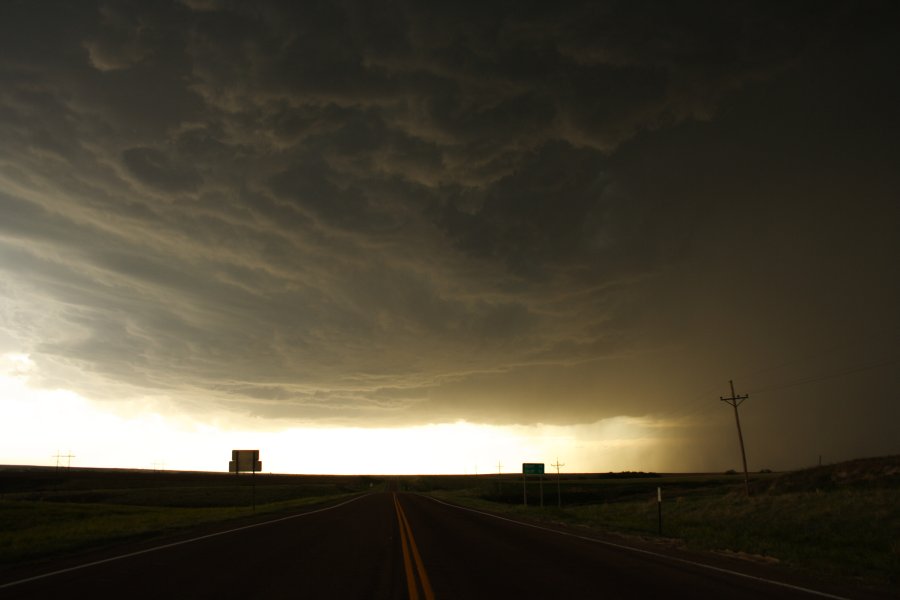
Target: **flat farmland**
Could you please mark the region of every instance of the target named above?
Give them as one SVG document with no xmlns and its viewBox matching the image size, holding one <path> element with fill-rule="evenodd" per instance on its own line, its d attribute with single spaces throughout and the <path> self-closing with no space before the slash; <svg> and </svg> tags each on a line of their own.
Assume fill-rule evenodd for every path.
<svg viewBox="0 0 900 600">
<path fill-rule="evenodd" d="M 61 469 L 33 467 L 1 467 L 0 472 L 0 564 L 9 567 L 25 562 L 48 559 L 125 543 L 169 536 L 209 524 L 241 520 L 288 512 L 306 506 L 335 500 L 383 487 L 384 479 L 364 476 L 342 476 L 249 474 L 105 469 Z"/>
<path fill-rule="evenodd" d="M 409 482 L 413 489 L 482 510 L 539 523 L 569 526 L 586 531 L 725 556 L 838 581 L 851 581 L 900 593 L 900 457 L 894 456 L 858 460 L 784 473 L 751 473 L 751 497 L 746 496 L 743 474 L 676 474 L 628 473 L 544 475 L 542 482 L 536 477 L 481 475 L 467 487 L 449 480 L 422 478 Z"/>
<path fill-rule="evenodd" d="M 751 473 L 751 496 L 747 498 L 741 474 L 563 473 L 525 479 L 519 474 L 385 476 L 257 475 L 194 472 L 0 467 L 0 576 L 51 569 L 56 565 L 198 535 L 314 512 L 374 493 L 401 494 L 408 511 L 422 512 L 421 535 L 428 539 L 425 530 L 440 527 L 425 522 L 450 513 L 435 510 L 415 498 L 431 498 L 517 522 L 528 523 L 672 551 L 695 552 L 786 575 L 896 596 L 900 565 L 900 457 L 884 457 L 783 473 Z M 383 533 L 397 544 L 397 530 Z"/>
</svg>

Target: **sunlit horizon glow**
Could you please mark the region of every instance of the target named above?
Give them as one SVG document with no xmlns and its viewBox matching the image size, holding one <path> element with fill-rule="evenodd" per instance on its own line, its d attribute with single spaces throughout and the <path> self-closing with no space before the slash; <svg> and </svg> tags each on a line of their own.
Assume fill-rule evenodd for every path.
<svg viewBox="0 0 900 600">
<path fill-rule="evenodd" d="M 44 389 L 28 385 L 35 366 L 26 353 L 7 353 L 1 357 L 4 371 L 0 373 L 0 393 L 4 399 L 5 417 L 0 428 L 4 441 L 0 464 L 46 466 L 71 464 L 76 467 L 226 471 L 231 449 L 248 448 L 260 449 L 264 472 L 310 474 L 452 474 L 519 473 L 522 462 L 543 462 L 548 466 L 560 460 L 565 472 L 592 472 L 658 470 L 665 464 L 653 456 L 667 441 L 657 433 L 665 427 L 648 419 L 622 417 L 569 426 L 552 425 L 506 426 L 480 425 L 462 421 L 398 428 L 326 427 L 287 427 L 275 430 L 241 428 L 239 422 L 204 423 L 186 415 L 174 417 L 156 412 L 152 401 L 137 399 L 112 405 L 92 401 L 70 390 Z M 42 422 L 40 432 L 19 426 L 27 422 Z"/>
</svg>

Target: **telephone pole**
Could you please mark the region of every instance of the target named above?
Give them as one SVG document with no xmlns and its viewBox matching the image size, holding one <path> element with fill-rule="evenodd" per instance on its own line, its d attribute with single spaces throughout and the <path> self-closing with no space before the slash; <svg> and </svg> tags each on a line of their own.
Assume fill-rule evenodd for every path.
<svg viewBox="0 0 900 600">
<path fill-rule="evenodd" d="M 561 508 L 561 502 L 560 479 L 560 467 L 565 465 L 564 463 L 560 463 L 557 456 L 556 463 L 550 466 L 557 468 L 557 480 L 558 502 L 558 508 Z"/>
<path fill-rule="evenodd" d="M 746 457 L 740 423 L 738 410 L 738 406 L 745 400 L 749 398 L 747 394 L 740 396 L 736 395 L 734 388 L 733 381 L 730 379 L 731 397 L 720 397 L 720 400 L 725 402 L 733 406 L 736 422 L 742 458 L 745 481 L 746 494 L 749 498 L 750 494 L 749 477 Z"/>
<path fill-rule="evenodd" d="M 502 496 L 502 465 L 500 461 L 498 459 L 497 469 L 498 467 L 498 496 Z"/>
<path fill-rule="evenodd" d="M 67 459 L 66 470 L 70 470 L 71 464 L 71 459 L 76 457 L 69 451 L 69 454 L 63 455 L 57 449 L 57 453 L 52 457 L 56 458 L 56 471 L 58 471 L 60 466 L 60 459 L 63 458 Z"/>
</svg>

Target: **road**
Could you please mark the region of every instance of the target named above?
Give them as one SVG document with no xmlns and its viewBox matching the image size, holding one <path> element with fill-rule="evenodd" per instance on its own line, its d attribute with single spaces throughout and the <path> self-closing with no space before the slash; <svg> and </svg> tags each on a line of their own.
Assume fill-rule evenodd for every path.
<svg viewBox="0 0 900 600">
<path fill-rule="evenodd" d="M 620 547 L 610 543 L 523 524 L 446 504 L 414 493 L 372 493 L 347 502 L 280 519 L 105 558 L 92 564 L 65 565 L 65 570 L 51 568 L 26 580 L 9 573 L 0 583 L 0 598 L 230 598 L 443 599 L 646 598 L 812 599 L 847 596 L 820 594 L 732 573 L 732 565 L 705 566 L 693 560 Z"/>
</svg>

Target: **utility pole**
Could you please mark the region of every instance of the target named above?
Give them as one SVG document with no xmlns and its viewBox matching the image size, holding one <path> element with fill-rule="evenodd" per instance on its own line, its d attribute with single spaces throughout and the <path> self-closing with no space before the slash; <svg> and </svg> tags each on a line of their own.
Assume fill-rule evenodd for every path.
<svg viewBox="0 0 900 600">
<path fill-rule="evenodd" d="M 502 466 L 501 461 L 498 460 L 498 465 L 497 463 L 498 471 L 498 496 L 502 498 Z"/>
<path fill-rule="evenodd" d="M 750 494 L 749 477 L 746 457 L 740 423 L 738 410 L 738 406 L 745 400 L 749 398 L 749 395 L 739 396 L 735 394 L 733 382 L 734 381 L 730 380 L 731 393 L 731 397 L 720 397 L 720 400 L 725 402 L 733 406 L 736 422 L 742 458 L 745 481 L 746 494 L 749 498 Z"/>
<path fill-rule="evenodd" d="M 60 465 L 60 459 L 63 458 L 67 459 L 66 469 L 70 471 L 71 463 L 71 459 L 76 457 L 69 452 L 69 454 L 63 455 L 57 449 L 57 453 L 52 457 L 56 458 L 56 471 L 58 472 Z"/>
<path fill-rule="evenodd" d="M 565 465 L 564 463 L 560 463 L 557 456 L 556 463 L 550 466 L 557 468 L 557 480 L 558 502 L 558 508 L 561 508 L 561 502 L 560 479 L 560 467 Z"/>
</svg>

